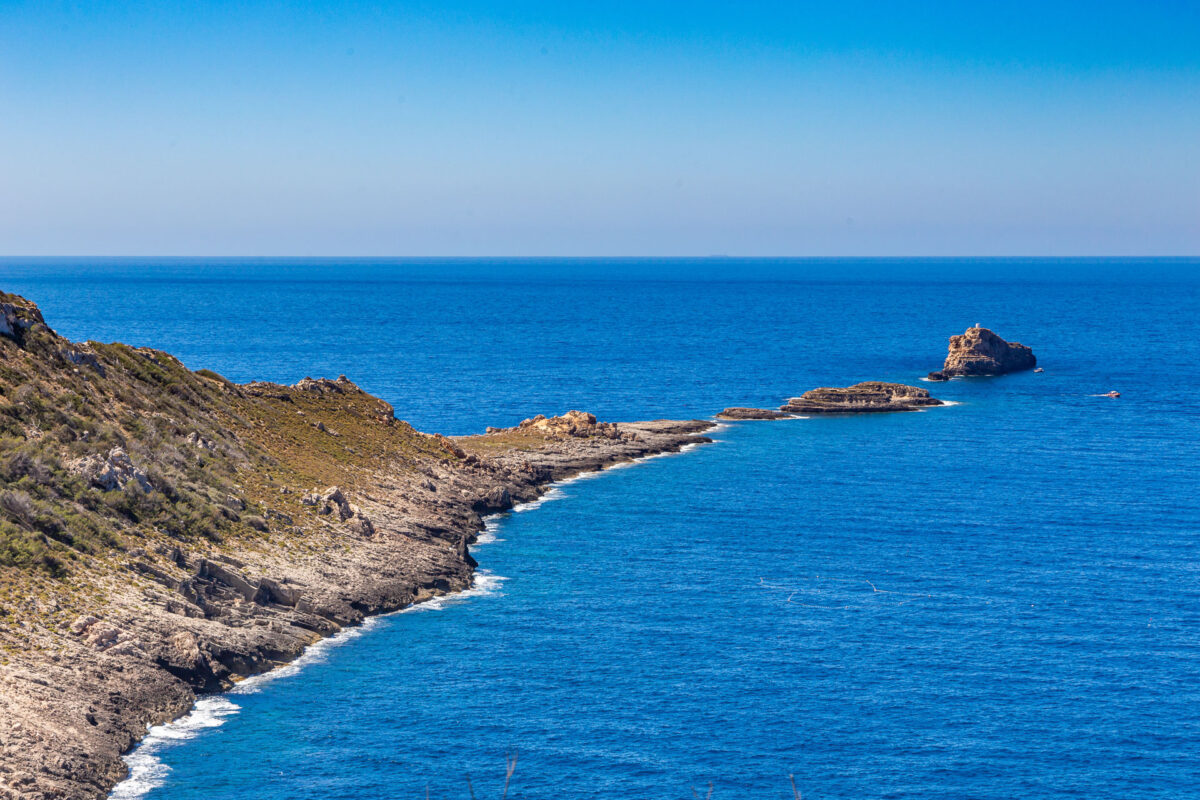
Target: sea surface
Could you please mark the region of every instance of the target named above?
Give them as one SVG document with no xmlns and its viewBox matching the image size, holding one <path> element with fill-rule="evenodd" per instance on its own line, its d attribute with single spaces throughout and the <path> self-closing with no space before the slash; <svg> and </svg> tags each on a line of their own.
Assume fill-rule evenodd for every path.
<svg viewBox="0 0 1200 800">
<path fill-rule="evenodd" d="M 516 757 L 509 798 L 693 798 L 778 798 L 793 798 L 789 775 L 805 798 L 1200 798 L 1200 260 L 324 260 L 0 259 L 0 287 L 37 300 L 50 325 L 66 336 L 155 346 L 238 381 L 347 375 L 423 430 L 461 434 L 579 407 L 611 420 L 709 416 L 728 405 L 773 406 L 810 388 L 872 379 L 914 382 L 942 362 L 948 337 L 977 322 L 1033 347 L 1045 372 L 922 385 L 955 404 L 916 413 L 726 424 L 714 443 L 564 484 L 539 503 L 497 518 L 474 551 L 482 570 L 474 590 L 373 621 L 312 649 L 296 664 L 201 702 L 189 718 L 160 728 L 129 759 L 134 775 L 113 797 L 155 800 L 373 800 L 501 797 L 508 757 Z"/>
</svg>

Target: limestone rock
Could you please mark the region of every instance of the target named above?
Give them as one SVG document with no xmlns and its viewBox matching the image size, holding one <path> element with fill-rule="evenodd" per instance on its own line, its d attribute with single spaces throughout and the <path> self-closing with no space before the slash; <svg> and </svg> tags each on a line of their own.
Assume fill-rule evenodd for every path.
<svg viewBox="0 0 1200 800">
<path fill-rule="evenodd" d="M 192 669 L 199 669 L 204 662 L 196 636 L 189 631 L 181 630 L 170 636 L 166 641 L 168 662 Z"/>
<path fill-rule="evenodd" d="M 350 523 L 350 527 L 364 537 L 370 537 L 375 535 L 375 528 L 369 517 L 356 510 L 353 518 Z"/>
<path fill-rule="evenodd" d="M 514 503 L 509 490 L 502 486 L 495 486 L 482 497 L 474 502 L 473 507 L 480 513 L 485 513 L 508 510 L 513 507 Z"/>
<path fill-rule="evenodd" d="M 771 420 L 791 417 L 790 413 L 775 410 L 744 407 L 729 407 L 717 414 L 717 419 L 728 420 Z"/>
<path fill-rule="evenodd" d="M 68 470 L 78 474 L 94 486 L 110 491 L 122 488 L 132 481 L 136 482 L 143 491 L 150 491 L 154 488 L 145 472 L 134 465 L 125 450 L 119 447 L 111 449 L 107 456 L 97 454 L 83 457 L 67 463 Z"/>
<path fill-rule="evenodd" d="M 990 330 L 977 326 L 965 330 L 964 334 L 952 336 L 949 341 L 949 350 L 942 370 L 930 373 L 929 380 L 941 380 L 957 376 L 978 376 L 997 375 L 1035 368 L 1037 361 L 1030 347 L 1014 342 L 1007 342 Z"/>
<path fill-rule="evenodd" d="M 342 490 L 338 487 L 334 486 L 327 489 L 321 497 L 324 505 L 321 513 L 331 513 L 336 511 L 341 521 L 344 521 L 354 516 L 354 511 Z"/>
<path fill-rule="evenodd" d="M 613 423 L 598 422 L 594 414 L 573 410 L 561 415 L 548 418 L 541 414 L 523 421 L 514 430 L 538 433 L 551 440 L 564 440 L 570 438 L 581 438 L 600 437 L 620 441 L 636 441 L 636 433 L 621 430 L 620 426 Z"/>
<path fill-rule="evenodd" d="M 39 309 L 34 304 L 19 298 L 20 302 L 8 302 L 0 303 L 0 335 L 20 341 L 24 332 L 36 324 L 44 324 L 44 320 Z"/>
<path fill-rule="evenodd" d="M 68 343 L 60 348 L 59 353 L 63 359 L 77 366 L 87 367 L 98 373 L 102 377 L 106 376 L 106 372 L 97 355 L 90 346 L 81 344 Z"/>
<path fill-rule="evenodd" d="M 208 452 L 214 452 L 216 449 L 216 443 L 210 439 L 204 437 L 196 431 L 192 431 L 185 440 L 187 444 L 198 449 L 204 450 Z"/>
<path fill-rule="evenodd" d="M 944 405 L 942 401 L 932 398 L 927 390 L 902 384 L 878 382 L 865 382 L 842 388 L 823 387 L 808 391 L 798 398 L 791 398 L 780 410 L 785 412 L 805 414 L 820 413 L 848 413 L 902 411 L 916 410 L 923 407 Z"/>
<path fill-rule="evenodd" d="M 314 379 L 309 376 L 294 384 L 293 388 L 304 391 L 322 394 L 341 394 L 362 392 L 358 386 L 348 380 L 345 375 L 339 375 L 336 381 L 325 378 Z"/>
</svg>

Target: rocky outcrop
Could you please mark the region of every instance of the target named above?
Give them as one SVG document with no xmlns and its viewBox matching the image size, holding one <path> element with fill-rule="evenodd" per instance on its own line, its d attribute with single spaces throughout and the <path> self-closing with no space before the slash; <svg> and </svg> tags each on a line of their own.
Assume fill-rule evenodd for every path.
<svg viewBox="0 0 1200 800">
<path fill-rule="evenodd" d="M 96 353 L 89 346 L 71 343 L 61 348 L 60 354 L 63 359 L 74 365 L 88 368 L 98 373 L 102 376 L 106 374 L 104 368 L 99 361 Z"/>
<path fill-rule="evenodd" d="M 725 420 L 771 420 L 792 417 L 788 412 L 766 409 L 743 407 L 731 407 L 725 409 L 716 415 L 718 419 Z"/>
<path fill-rule="evenodd" d="M 615 423 L 598 422 L 594 414 L 572 410 L 560 416 L 547 417 L 541 414 L 523 421 L 515 428 L 504 429 L 488 428 L 489 432 L 520 431 L 537 433 L 552 439 L 562 439 L 570 437 L 583 438 L 598 436 L 613 439 L 636 437 L 636 434 L 628 431 L 622 432 Z"/>
<path fill-rule="evenodd" d="M 109 491 L 122 488 L 131 481 L 136 482 L 143 491 L 151 491 L 153 487 L 147 474 L 135 465 L 124 450 L 120 448 L 112 448 L 107 455 L 97 454 L 83 457 L 68 463 L 66 468 L 84 478 L 89 484 Z"/>
<path fill-rule="evenodd" d="M 988 329 L 976 325 L 960 335 L 952 336 L 949 341 L 949 350 L 942 369 L 929 373 L 928 380 L 943 381 L 955 376 L 988 376 L 1033 369 L 1038 363 L 1030 347 L 1019 343 L 1006 341 Z"/>
<path fill-rule="evenodd" d="M 0 302 L 0 335 L 20 341 L 24 332 L 38 324 L 45 324 L 40 311 L 35 304 L 14 295 L 7 295 L 8 302 Z"/>
<path fill-rule="evenodd" d="M 932 397 L 927 390 L 902 384 L 878 382 L 863 382 L 849 387 L 841 388 L 824 387 L 811 390 L 796 398 L 792 398 L 779 410 L 793 414 L 881 412 L 917 410 L 926 407 L 943 405 L 942 401 Z"/>
</svg>

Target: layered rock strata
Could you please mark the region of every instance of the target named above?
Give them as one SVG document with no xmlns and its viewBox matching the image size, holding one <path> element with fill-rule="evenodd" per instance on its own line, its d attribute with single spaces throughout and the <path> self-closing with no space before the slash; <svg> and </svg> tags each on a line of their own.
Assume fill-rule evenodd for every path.
<svg viewBox="0 0 1200 800">
<path fill-rule="evenodd" d="M 1037 360 L 1030 347 L 1016 342 L 1007 342 L 990 330 L 977 325 L 966 330 L 964 334 L 952 336 L 949 341 L 948 354 L 941 370 L 929 373 L 928 380 L 942 381 L 959 376 L 991 376 L 1032 369 L 1037 366 Z"/>
<path fill-rule="evenodd" d="M 783 411 L 746 407 L 729 407 L 717 414 L 717 418 L 723 420 L 771 420 L 785 418 L 793 415 Z"/>
<path fill-rule="evenodd" d="M 927 407 L 943 405 L 943 401 L 933 398 L 927 390 L 903 384 L 879 382 L 864 382 L 843 388 L 824 387 L 811 390 L 796 398 L 792 398 L 780 408 L 782 412 L 800 414 L 883 412 L 916 410 Z"/>
</svg>

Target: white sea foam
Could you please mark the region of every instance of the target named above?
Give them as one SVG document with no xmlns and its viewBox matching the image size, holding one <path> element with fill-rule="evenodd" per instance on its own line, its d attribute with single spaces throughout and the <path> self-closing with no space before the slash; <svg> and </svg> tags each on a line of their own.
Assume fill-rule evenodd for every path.
<svg viewBox="0 0 1200 800">
<path fill-rule="evenodd" d="M 505 541 L 497 535 L 498 525 L 498 520 L 493 520 L 489 518 L 485 518 L 485 529 L 477 535 L 472 547 L 487 545 Z"/>
<path fill-rule="evenodd" d="M 499 593 L 504 577 L 482 570 L 476 572 L 471 588 L 452 594 L 439 596 L 397 611 L 367 618 L 358 626 L 343 629 L 333 636 L 319 640 L 308 646 L 299 657 L 268 672 L 246 678 L 226 693 L 199 698 L 188 714 L 174 721 L 148 728 L 147 734 L 135 749 L 122 757 L 129 769 L 129 776 L 113 788 L 108 800 L 137 800 L 163 784 L 171 769 L 159 758 L 161 751 L 178 743 L 192 739 L 205 730 L 221 726 L 226 718 L 239 712 L 240 708 L 231 698 L 236 696 L 255 693 L 271 682 L 297 674 L 306 666 L 325 661 L 332 649 L 362 635 L 386 618 L 397 614 L 439 610 L 451 604 L 477 597 Z"/>
<path fill-rule="evenodd" d="M 573 479 L 568 479 L 563 481 L 558 482 L 545 493 L 535 500 L 515 505 L 511 510 L 514 513 L 521 513 L 539 508 L 546 503 L 561 499 L 567 496 L 558 486 L 569 482 Z"/>
<path fill-rule="evenodd" d="M 456 593 L 438 596 L 422 603 L 409 606 L 395 613 L 418 613 L 441 610 L 451 605 L 455 605 L 470 599 L 490 595 L 499 595 L 506 576 L 496 575 L 485 570 L 477 570 L 470 588 Z"/>
<path fill-rule="evenodd" d="M 146 736 L 135 750 L 123 758 L 129 769 L 129 777 L 116 786 L 110 795 L 110 800 L 132 800 L 143 796 L 163 784 L 170 769 L 158 759 L 158 753 L 166 747 L 193 738 L 206 729 L 220 726 L 226 717 L 236 713 L 240 707 L 223 695 L 200 698 L 189 713 L 175 721 L 149 728 Z"/>
</svg>

